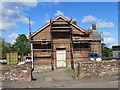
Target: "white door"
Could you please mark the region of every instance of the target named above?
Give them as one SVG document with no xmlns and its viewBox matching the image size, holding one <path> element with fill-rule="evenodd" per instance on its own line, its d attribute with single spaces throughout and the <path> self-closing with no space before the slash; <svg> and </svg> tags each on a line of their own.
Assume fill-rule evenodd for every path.
<svg viewBox="0 0 120 90">
<path fill-rule="evenodd" d="M 66 50 L 57 50 L 56 53 L 57 63 L 57 67 L 66 67 Z"/>
</svg>

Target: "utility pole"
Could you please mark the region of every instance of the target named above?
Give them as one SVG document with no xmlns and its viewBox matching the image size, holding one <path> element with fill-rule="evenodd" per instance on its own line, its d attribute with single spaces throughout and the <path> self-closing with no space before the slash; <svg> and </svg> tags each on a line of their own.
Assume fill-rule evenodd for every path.
<svg viewBox="0 0 120 90">
<path fill-rule="evenodd" d="M 29 35 L 31 35 L 31 27 L 30 16 L 29 19 Z"/>
<path fill-rule="evenodd" d="M 31 41 L 31 37 L 30 39 L 31 33 L 31 27 L 30 16 L 29 19 L 29 24 L 28 22 L 29 28 L 29 33 L 30 45 L 30 57 L 32 66 L 32 70 L 34 68 L 33 65 L 33 49 L 32 51 L 33 47 L 33 43 Z"/>
</svg>

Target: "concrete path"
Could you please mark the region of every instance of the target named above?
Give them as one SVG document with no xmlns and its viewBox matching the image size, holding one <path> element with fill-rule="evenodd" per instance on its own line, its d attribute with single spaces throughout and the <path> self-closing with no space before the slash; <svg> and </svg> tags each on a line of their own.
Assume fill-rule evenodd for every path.
<svg viewBox="0 0 120 90">
<path fill-rule="evenodd" d="M 113 76 L 101 77 L 93 78 L 81 79 L 77 79 L 76 76 L 75 72 L 73 70 L 69 69 L 65 70 L 66 69 L 58 69 L 60 70 L 51 71 L 37 72 L 33 72 L 33 76 L 35 80 L 36 81 L 28 82 L 19 81 L 3 82 L 2 84 L 3 88 L 118 88 L 118 76 Z"/>
</svg>

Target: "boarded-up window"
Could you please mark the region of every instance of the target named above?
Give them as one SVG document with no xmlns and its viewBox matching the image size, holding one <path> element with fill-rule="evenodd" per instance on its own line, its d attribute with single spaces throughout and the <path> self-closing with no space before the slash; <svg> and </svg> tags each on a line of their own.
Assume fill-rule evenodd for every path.
<svg viewBox="0 0 120 90">
<path fill-rule="evenodd" d="M 70 38 L 70 33 L 63 32 L 65 33 L 61 32 L 53 32 L 53 39 L 65 39 Z"/>
<path fill-rule="evenodd" d="M 81 43 L 80 46 L 80 48 L 90 48 L 90 47 L 89 43 Z"/>
<path fill-rule="evenodd" d="M 33 49 L 40 49 L 40 44 L 33 44 Z"/>
<path fill-rule="evenodd" d="M 80 42 L 74 42 L 74 48 L 80 48 Z"/>
<path fill-rule="evenodd" d="M 33 43 L 33 49 L 51 49 L 51 44 L 52 43 L 48 42 L 42 41 L 44 42 L 37 43 Z"/>
<path fill-rule="evenodd" d="M 71 25 L 67 24 L 53 24 L 52 27 L 69 27 Z"/>
<path fill-rule="evenodd" d="M 74 48 L 89 48 L 90 47 L 89 43 L 86 43 L 74 42 Z"/>
<path fill-rule="evenodd" d="M 74 46 L 74 51 L 80 51 L 80 49 L 81 49 L 84 48 L 82 49 L 86 48 L 90 48 L 90 47 L 89 43 L 86 43 L 74 42 L 73 48 Z"/>
</svg>

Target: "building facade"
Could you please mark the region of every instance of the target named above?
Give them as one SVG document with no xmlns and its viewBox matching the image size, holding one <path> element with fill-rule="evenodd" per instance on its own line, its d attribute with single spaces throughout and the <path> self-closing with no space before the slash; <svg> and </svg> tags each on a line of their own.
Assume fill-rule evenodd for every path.
<svg viewBox="0 0 120 90">
<path fill-rule="evenodd" d="M 115 59 L 119 59 L 120 61 L 120 45 L 115 45 L 113 46 L 112 46 L 113 58 Z"/>
<path fill-rule="evenodd" d="M 34 70 L 41 69 L 46 69 L 51 68 L 49 69 L 67 68 L 75 68 L 78 62 L 83 61 L 88 61 L 89 59 L 89 53 L 92 52 L 96 52 L 100 54 L 101 57 L 101 37 L 98 31 L 96 29 L 94 24 L 92 28 L 96 30 L 84 30 L 78 26 L 71 22 L 71 20 L 67 19 L 61 15 L 54 19 L 50 19 L 50 22 L 35 32 L 30 35 L 31 43 L 31 52 L 32 68 L 33 66 Z"/>
</svg>

